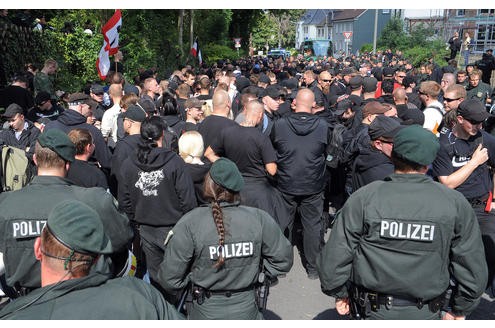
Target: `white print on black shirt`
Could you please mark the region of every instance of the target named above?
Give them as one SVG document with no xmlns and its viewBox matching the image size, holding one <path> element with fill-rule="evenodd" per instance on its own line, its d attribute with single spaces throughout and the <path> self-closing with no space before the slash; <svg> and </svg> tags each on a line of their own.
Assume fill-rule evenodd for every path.
<svg viewBox="0 0 495 328">
<path fill-rule="evenodd" d="M 156 170 L 158 171 L 145 172 L 141 171 L 138 173 L 139 177 L 138 181 L 135 183 L 135 187 L 141 189 L 143 196 L 158 196 L 156 189 L 164 178 L 164 174 L 162 170 Z"/>
<path fill-rule="evenodd" d="M 465 165 L 471 159 L 470 155 L 469 157 L 461 156 L 454 156 L 452 159 L 452 163 L 453 167 L 461 167 Z"/>
</svg>

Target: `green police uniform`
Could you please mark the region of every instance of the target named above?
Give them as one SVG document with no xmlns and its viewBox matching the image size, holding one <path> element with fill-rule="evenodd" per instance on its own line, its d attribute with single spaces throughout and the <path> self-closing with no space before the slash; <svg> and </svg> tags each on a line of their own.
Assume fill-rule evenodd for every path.
<svg viewBox="0 0 495 328">
<path fill-rule="evenodd" d="M 182 316 L 163 299 L 162 295 L 155 288 L 141 280 L 129 277 L 111 279 L 110 275 L 95 271 L 89 271 L 98 255 L 112 253 L 112 246 L 99 214 L 89 206 L 79 201 L 71 199 L 58 203 L 49 214 L 40 242 L 35 245 L 36 253 L 41 253 L 41 260 L 45 261 L 42 271 L 44 286 L 8 304 L 0 313 L 0 318 L 7 319 L 129 319 L 178 319 Z M 78 268 L 82 270 L 76 275 Z"/>
<path fill-rule="evenodd" d="M 291 268 L 293 261 L 293 252 L 290 243 L 283 235 L 275 220 L 262 210 L 237 204 L 220 203 L 226 232 L 224 251 L 225 265 L 219 269 L 214 268 L 220 251 L 217 231 L 212 214 L 212 207 L 199 207 L 184 215 L 172 230 L 166 247 L 164 259 L 159 269 L 159 283 L 168 292 L 173 293 L 184 288 L 191 282 L 196 286 L 202 287 L 209 293 L 202 304 L 195 301 L 189 314 L 190 319 L 263 319 L 255 302 L 254 284 L 257 280 L 261 261 L 268 272 L 274 276 L 287 273 Z"/>
<path fill-rule="evenodd" d="M 466 99 L 477 99 L 481 101 L 484 106 L 485 104 L 487 99 L 490 99 L 492 91 L 492 88 L 487 84 L 480 81 L 478 85 L 477 86 L 473 88 L 469 85 L 466 89 L 467 93 Z"/>
<path fill-rule="evenodd" d="M 51 319 L 58 320 L 87 320 L 91 319 L 106 320 L 152 320 L 183 319 L 182 315 L 172 306 L 166 302 L 160 292 L 150 285 L 139 279 L 131 277 L 125 277 L 112 279 L 107 275 L 99 273 L 93 273 L 86 277 L 64 281 L 60 283 L 40 288 L 21 298 L 9 304 L 0 311 L 0 319 L 31 320 L 47 320 Z M 34 304 L 26 306 L 33 302 Z"/>
<path fill-rule="evenodd" d="M 53 176 L 36 176 L 30 184 L 18 191 L 0 194 L 0 251 L 4 256 L 6 281 L 9 286 L 13 286 L 17 284 L 21 287 L 32 289 L 39 288 L 41 284 L 40 277 L 40 266 L 34 255 L 33 247 L 34 241 L 40 234 L 46 223 L 48 215 L 54 206 L 63 200 L 72 199 L 79 200 L 87 204 L 100 214 L 105 230 L 111 241 L 114 253 L 124 252 L 127 257 L 127 245 L 132 239 L 133 234 L 127 217 L 118 211 L 113 197 L 102 188 L 84 188 L 76 186 L 66 179 Z"/>
<path fill-rule="evenodd" d="M 423 174 L 392 174 L 383 181 L 376 181 L 356 191 L 337 214 L 331 234 L 318 259 L 317 265 L 323 292 L 337 298 L 349 297 L 348 280 L 366 292 L 379 295 L 381 305 L 369 314 L 375 319 L 438 319 L 440 315 L 438 309 L 433 312 L 428 310 L 429 301 L 441 296 L 447 290 L 451 276 L 457 281 L 458 290 L 453 293 L 452 313 L 459 316 L 470 314 L 478 304 L 487 282 L 487 269 L 484 259 L 484 251 L 479 227 L 474 211 L 462 194 L 435 182 Z M 440 146 L 434 135 L 418 126 L 410 126 L 400 131 L 394 139 L 393 156 L 425 166 L 432 162 Z"/>
<path fill-rule="evenodd" d="M 40 72 L 36 73 L 33 79 L 34 86 L 34 90 L 36 95 L 40 92 L 46 92 L 50 94 L 52 99 L 56 99 L 55 91 L 54 87 L 53 78 L 52 78 L 47 74 L 40 71 Z"/>
</svg>

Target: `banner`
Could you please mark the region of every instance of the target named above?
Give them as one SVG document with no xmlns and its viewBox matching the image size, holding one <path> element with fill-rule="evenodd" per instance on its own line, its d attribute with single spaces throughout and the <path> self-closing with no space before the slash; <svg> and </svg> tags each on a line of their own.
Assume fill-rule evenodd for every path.
<svg viewBox="0 0 495 328">
<path fill-rule="evenodd" d="M 104 37 L 104 42 L 99 54 L 96 65 L 100 79 L 104 80 L 110 68 L 110 61 L 109 57 L 114 54 L 118 52 L 119 44 L 119 32 L 122 22 L 121 11 L 118 9 L 105 25 L 102 28 L 102 33 Z"/>
</svg>

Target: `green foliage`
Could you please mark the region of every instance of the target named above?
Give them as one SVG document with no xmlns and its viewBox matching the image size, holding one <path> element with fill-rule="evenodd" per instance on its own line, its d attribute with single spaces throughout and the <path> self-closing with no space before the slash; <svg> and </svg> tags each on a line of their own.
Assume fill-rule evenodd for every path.
<svg viewBox="0 0 495 328">
<path fill-rule="evenodd" d="M 433 39 L 433 28 L 430 26 L 422 24 L 414 29 L 410 34 L 406 34 L 403 30 L 403 22 L 395 18 L 390 20 L 383 30 L 376 46 L 380 49 L 391 49 L 404 51 L 403 52 L 404 57 L 410 60 L 415 67 L 426 62 L 428 59 L 433 57 L 434 61 L 439 62 L 443 62 L 446 55 L 448 55 L 449 51 L 445 50 L 445 45 L 443 41 L 437 39 Z"/>
<path fill-rule="evenodd" d="M 234 60 L 238 58 L 238 52 L 230 47 L 211 43 L 203 47 L 202 53 L 206 54 L 203 59 L 207 64 L 211 64 L 221 59 L 227 59 Z M 244 55 L 244 52 L 239 51 L 239 56 Z"/>
<path fill-rule="evenodd" d="M 388 22 L 382 31 L 381 35 L 377 42 L 377 48 L 384 48 L 397 49 L 401 50 L 405 48 L 408 42 L 406 34 L 403 29 L 403 25 L 402 21 L 398 18 L 391 18 Z"/>
<path fill-rule="evenodd" d="M 366 43 L 365 45 L 364 43 L 360 50 L 361 54 L 362 53 L 368 52 L 369 53 L 373 51 L 373 45 L 369 43 Z"/>
</svg>

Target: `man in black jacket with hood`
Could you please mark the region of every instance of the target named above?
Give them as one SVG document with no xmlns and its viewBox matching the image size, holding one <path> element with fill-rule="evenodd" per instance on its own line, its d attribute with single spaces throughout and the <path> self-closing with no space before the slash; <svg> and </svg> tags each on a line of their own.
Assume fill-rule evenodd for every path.
<svg viewBox="0 0 495 328">
<path fill-rule="evenodd" d="M 93 111 L 96 107 L 96 103 L 87 95 L 83 93 L 75 93 L 69 96 L 69 110 L 64 111 L 55 121 L 48 122 L 43 130 L 46 131 L 56 128 L 68 133 L 72 130 L 77 128 L 81 128 L 89 130 L 93 138 L 95 146 L 94 156 L 104 170 L 108 172 L 111 166 L 111 153 L 106 143 L 100 130 L 93 125 L 87 123 L 87 118 L 93 115 Z"/>
<path fill-rule="evenodd" d="M 370 124 L 368 131 L 371 141 L 368 147 L 361 149 L 353 164 L 352 171 L 352 190 L 355 191 L 361 187 L 374 181 L 383 179 L 394 172 L 394 166 L 390 159 L 393 145 L 393 137 L 402 127 L 396 119 L 382 115 L 376 117 L 374 121 Z"/>
<path fill-rule="evenodd" d="M 281 118 L 275 121 L 271 135 L 272 142 L 278 154 L 278 188 L 282 192 L 290 211 L 289 222 L 287 228 L 290 234 L 293 227 L 296 209 L 299 213 L 303 230 L 303 242 L 304 254 L 307 261 L 306 270 L 310 279 L 317 279 L 316 264 L 316 257 L 322 246 L 324 229 L 322 224 L 323 200 L 323 192 L 325 185 L 325 152 L 327 144 L 328 124 L 325 120 L 312 114 L 312 109 L 315 105 L 315 97 L 313 92 L 306 88 L 298 91 L 295 101 L 295 112 Z"/>
</svg>

